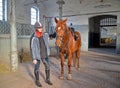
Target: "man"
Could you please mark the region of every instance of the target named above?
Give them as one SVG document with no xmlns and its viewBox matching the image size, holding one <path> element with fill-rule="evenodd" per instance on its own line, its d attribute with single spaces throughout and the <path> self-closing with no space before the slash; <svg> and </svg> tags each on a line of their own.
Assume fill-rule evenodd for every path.
<svg viewBox="0 0 120 88">
<path fill-rule="evenodd" d="M 36 79 L 36 84 L 38 87 L 42 87 L 42 86 L 39 80 L 39 70 L 40 62 L 42 61 L 45 67 L 46 79 L 45 81 L 50 85 L 52 85 L 51 81 L 50 80 L 50 67 L 49 60 L 48 55 L 49 57 L 50 51 L 48 41 L 48 37 L 49 37 L 47 33 L 42 33 L 42 28 L 43 30 L 42 24 L 40 22 L 36 22 L 34 26 L 35 30 L 35 32 L 31 35 L 30 42 L 30 51 L 32 58 L 33 63 L 35 66 L 34 70 L 34 74 Z"/>
<path fill-rule="evenodd" d="M 69 28 L 71 32 L 74 37 L 75 40 L 77 40 L 77 37 L 75 33 L 75 28 L 74 30 L 73 25 L 74 24 L 70 23 L 70 27 Z"/>
</svg>

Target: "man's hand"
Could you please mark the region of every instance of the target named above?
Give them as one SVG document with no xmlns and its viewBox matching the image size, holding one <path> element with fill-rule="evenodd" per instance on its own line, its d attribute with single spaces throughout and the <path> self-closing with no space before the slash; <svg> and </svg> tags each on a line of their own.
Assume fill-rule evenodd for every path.
<svg viewBox="0 0 120 88">
<path fill-rule="evenodd" d="M 33 60 L 33 64 L 37 64 L 37 60 Z"/>
</svg>

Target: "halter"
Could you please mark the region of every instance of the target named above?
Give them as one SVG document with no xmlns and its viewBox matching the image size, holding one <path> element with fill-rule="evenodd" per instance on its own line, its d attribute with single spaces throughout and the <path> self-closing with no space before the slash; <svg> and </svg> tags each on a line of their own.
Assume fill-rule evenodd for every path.
<svg viewBox="0 0 120 88">
<path fill-rule="evenodd" d="M 67 29 L 62 29 L 64 33 L 62 34 L 65 34 L 66 30 Z M 61 36 L 56 35 L 59 37 L 65 37 L 63 36 L 65 35 Z"/>
<path fill-rule="evenodd" d="M 56 38 L 60 40 L 60 46 L 62 44 L 63 46 L 63 41 L 66 30 L 64 28 L 63 31 L 64 32 L 62 36 L 58 36 L 57 34 Z"/>
<path fill-rule="evenodd" d="M 58 36 L 58 34 L 56 38 L 58 38 L 60 40 L 59 45 L 61 45 L 62 49 L 63 48 L 67 45 L 69 40 L 67 40 L 67 42 L 64 46 L 63 39 L 64 41 L 65 32 L 68 32 L 66 31 L 68 30 L 64 29 L 63 28 L 64 32 L 62 36 Z"/>
</svg>

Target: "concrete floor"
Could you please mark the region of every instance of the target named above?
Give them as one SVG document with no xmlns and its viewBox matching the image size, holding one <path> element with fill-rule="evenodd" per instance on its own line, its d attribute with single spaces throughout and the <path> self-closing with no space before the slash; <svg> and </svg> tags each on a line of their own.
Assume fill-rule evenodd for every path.
<svg viewBox="0 0 120 88">
<path fill-rule="evenodd" d="M 80 70 L 79 71 L 74 67 L 72 67 L 72 80 L 67 80 L 67 62 L 65 62 L 65 79 L 63 80 L 61 80 L 58 78 L 60 74 L 60 59 L 56 59 L 54 56 L 50 57 L 51 73 L 51 80 L 53 83 L 52 87 L 45 83 L 44 79 L 45 79 L 44 67 L 42 63 L 40 69 L 40 80 L 43 86 L 43 88 L 120 88 L 120 56 L 115 54 L 111 54 L 110 52 L 103 51 L 105 52 L 99 52 L 102 50 L 92 49 L 87 52 L 81 52 L 80 66 Z M 12 73 L 0 74 L 0 88 L 37 88 L 34 82 L 35 81 L 34 78 L 33 70 L 34 66 L 33 66 L 32 62 L 25 62 L 27 63 L 23 63 L 19 64 L 19 68 L 18 72 Z"/>
</svg>

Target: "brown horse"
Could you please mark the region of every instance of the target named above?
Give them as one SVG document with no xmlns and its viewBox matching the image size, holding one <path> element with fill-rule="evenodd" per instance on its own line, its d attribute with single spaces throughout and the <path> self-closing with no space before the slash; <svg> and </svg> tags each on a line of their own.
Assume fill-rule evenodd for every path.
<svg viewBox="0 0 120 88">
<path fill-rule="evenodd" d="M 67 54 L 68 58 L 68 79 L 72 79 L 71 72 L 71 66 L 72 62 L 73 54 L 77 57 L 73 59 L 74 63 L 74 66 L 76 66 L 76 59 L 77 61 L 77 66 L 78 70 L 80 68 L 79 61 L 80 57 L 81 45 L 81 37 L 79 32 L 75 31 L 75 35 L 77 36 L 77 40 L 74 39 L 74 37 L 71 32 L 69 28 L 66 23 L 67 19 L 67 18 L 64 20 L 57 20 L 55 17 L 56 27 L 56 33 L 57 35 L 56 40 L 55 44 L 56 42 L 56 46 L 58 46 L 60 51 L 59 52 L 61 60 L 61 72 L 60 79 L 64 79 L 64 54 Z"/>
</svg>

